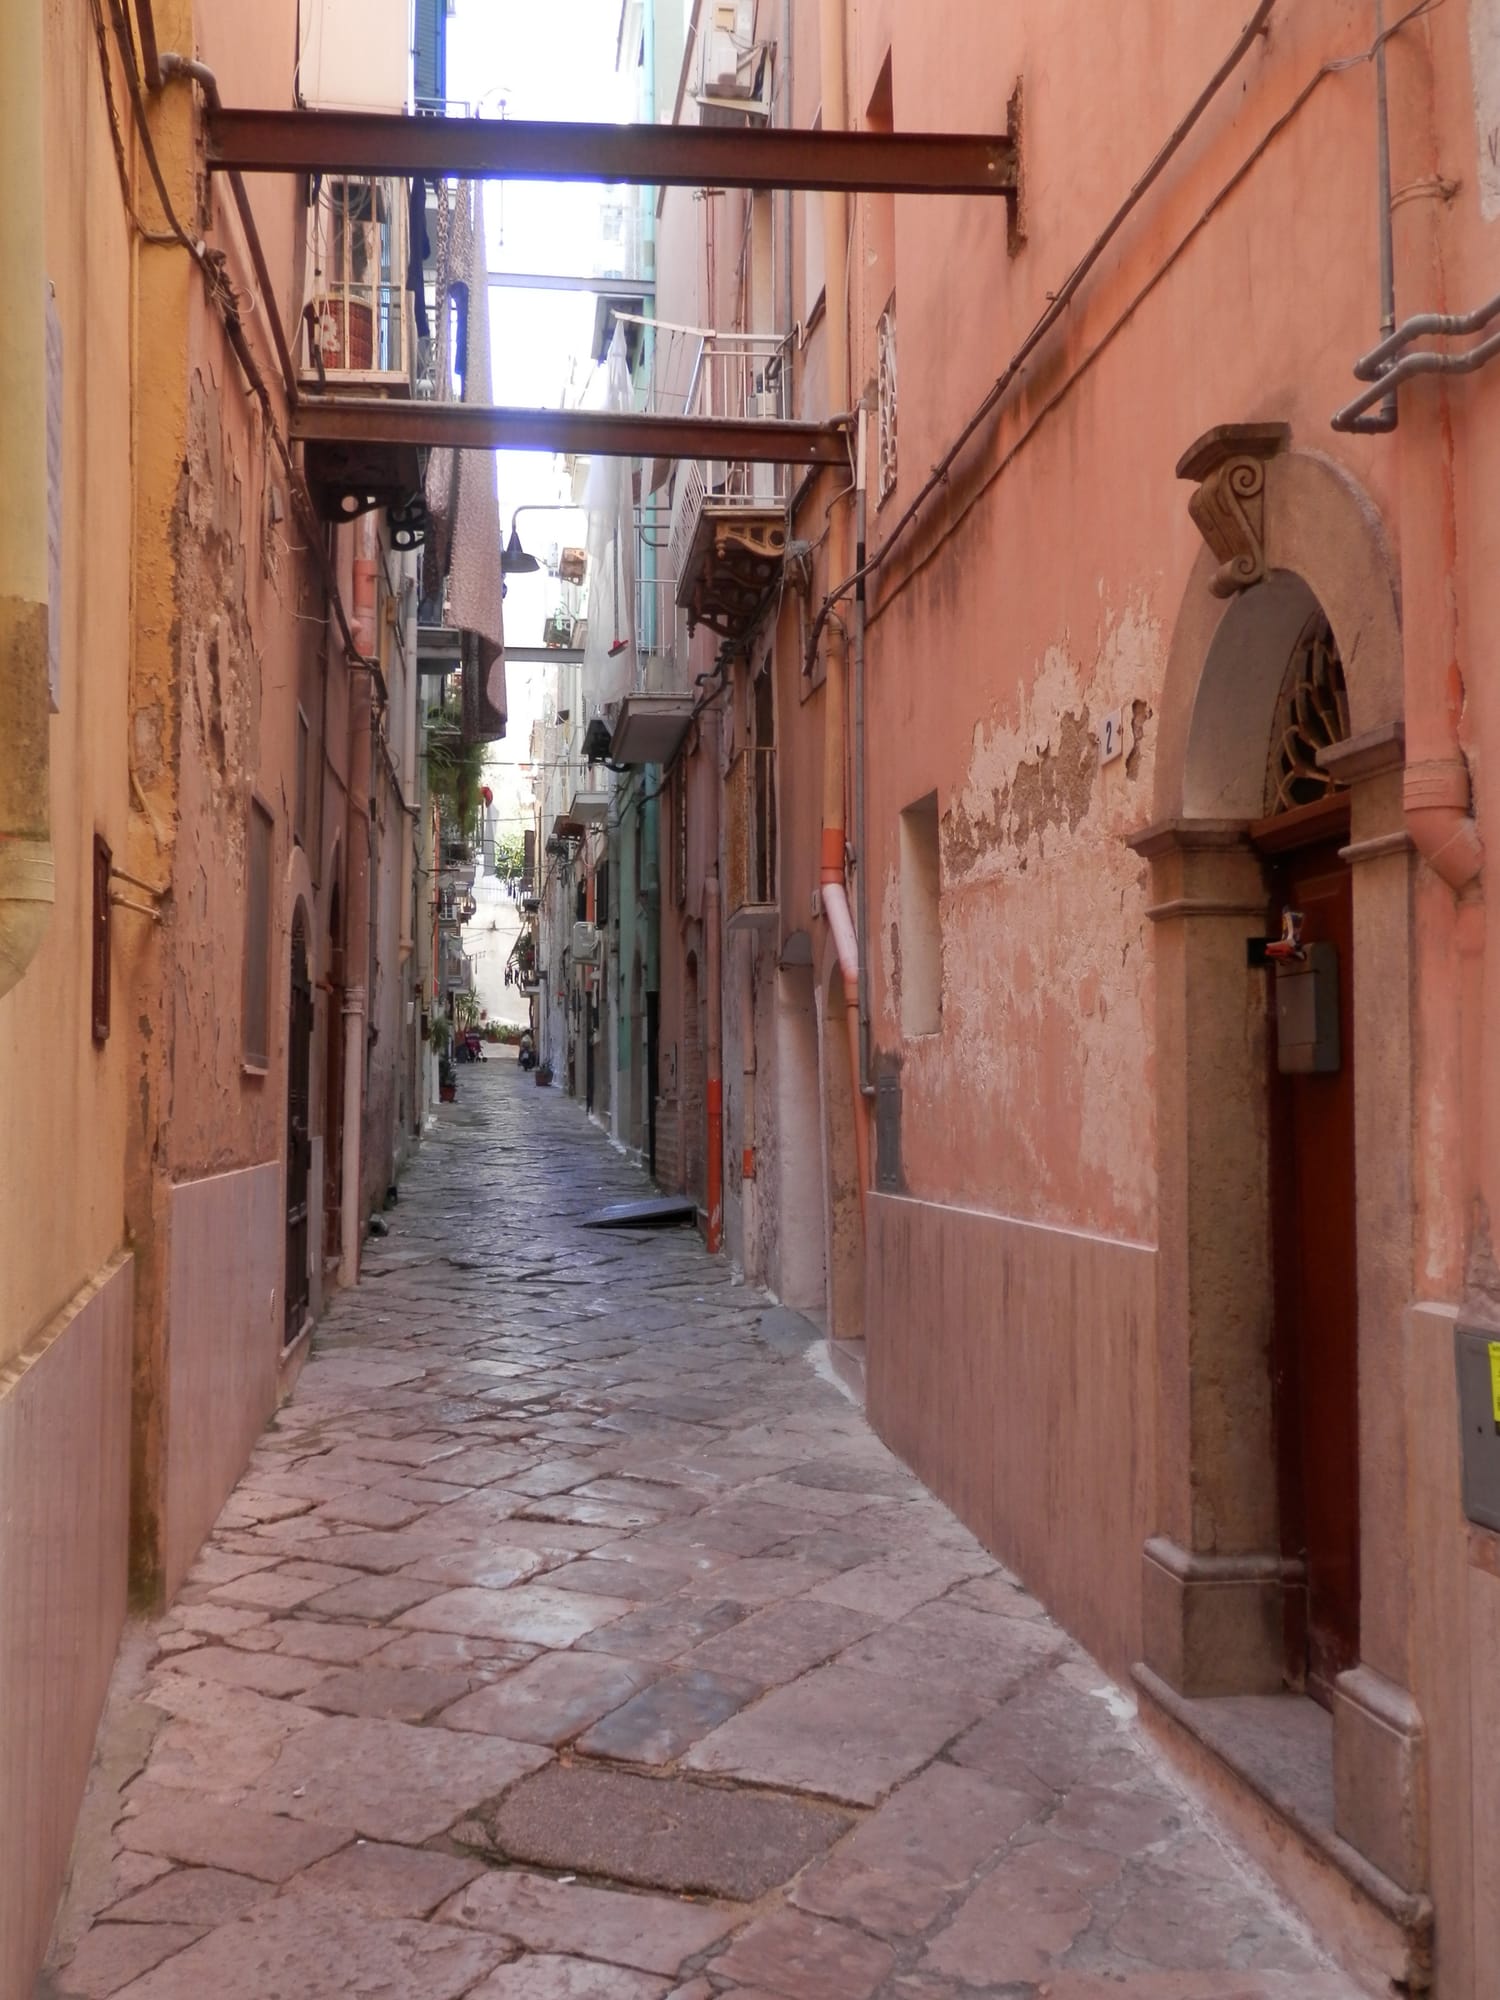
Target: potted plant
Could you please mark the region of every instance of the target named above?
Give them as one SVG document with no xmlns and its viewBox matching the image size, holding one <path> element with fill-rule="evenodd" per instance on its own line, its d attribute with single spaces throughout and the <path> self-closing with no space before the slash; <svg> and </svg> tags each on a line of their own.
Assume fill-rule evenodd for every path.
<svg viewBox="0 0 1500 2000">
<path fill-rule="evenodd" d="M 430 1025 L 429 1042 L 438 1059 L 439 1091 L 440 1101 L 446 1103 L 456 1102 L 457 1078 L 452 1056 L 453 1034 L 452 1024 L 446 1015 L 434 1015 Z"/>
</svg>

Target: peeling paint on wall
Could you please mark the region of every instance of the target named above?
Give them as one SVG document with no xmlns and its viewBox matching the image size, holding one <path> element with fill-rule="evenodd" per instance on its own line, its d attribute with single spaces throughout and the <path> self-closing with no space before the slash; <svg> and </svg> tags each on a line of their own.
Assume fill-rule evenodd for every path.
<svg viewBox="0 0 1500 2000">
<path fill-rule="evenodd" d="M 1155 738 L 1149 696 L 1160 683 L 1162 629 L 1143 604 L 1106 619 L 1090 654 L 1066 640 L 1050 647 L 1019 696 L 1020 714 L 994 712 L 975 726 L 963 779 L 949 795 L 941 789 L 943 1002 L 941 1035 L 907 1040 L 908 1174 L 924 1193 L 1012 1213 L 1146 1238 L 1154 1229 L 1155 1173 L 1149 1039 L 1151 960 L 1142 869 L 1122 837 L 1142 823 L 1150 791 Z M 885 1032 L 899 1041 L 900 896 L 894 869 L 883 881 L 880 927 Z M 1099 764 L 1098 719 L 1117 707 L 1131 716 L 1128 755 L 1107 767 Z"/>
</svg>

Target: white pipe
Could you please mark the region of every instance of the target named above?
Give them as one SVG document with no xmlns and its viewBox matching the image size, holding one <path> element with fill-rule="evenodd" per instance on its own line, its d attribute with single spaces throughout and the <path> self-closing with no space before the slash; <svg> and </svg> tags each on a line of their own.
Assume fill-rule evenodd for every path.
<svg viewBox="0 0 1500 2000">
<path fill-rule="evenodd" d="M 12 194 L 0 207 L 0 268 L 6 272 L 7 305 L 0 317 L 0 662 L 0 997 L 9 992 L 27 971 L 45 931 L 54 897 L 54 865 L 50 831 L 49 758 L 50 749 L 46 397 L 46 286 L 43 188 L 45 184 L 42 124 L 44 7 L 41 0 L 18 0 L 4 8 L 4 54 L 0 61 L 0 181 Z"/>
</svg>

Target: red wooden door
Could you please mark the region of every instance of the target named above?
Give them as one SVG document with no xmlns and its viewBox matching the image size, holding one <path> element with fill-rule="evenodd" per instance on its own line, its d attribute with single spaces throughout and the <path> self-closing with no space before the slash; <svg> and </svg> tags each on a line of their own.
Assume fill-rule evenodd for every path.
<svg viewBox="0 0 1500 2000">
<path fill-rule="evenodd" d="M 1340 1064 L 1333 1074 L 1282 1075 L 1276 1065 L 1274 991 L 1272 997 L 1272 1172 L 1275 1292 L 1274 1376 L 1283 1552 L 1306 1563 L 1306 1598 L 1289 1595 L 1288 1678 L 1327 1705 L 1335 1675 L 1357 1662 L 1359 1637 L 1358 1364 L 1355 1194 L 1352 893 L 1349 866 L 1338 857 L 1342 834 L 1276 855 L 1272 865 L 1275 928 L 1286 905 L 1304 912 L 1303 942 L 1332 945 L 1337 953 Z"/>
</svg>

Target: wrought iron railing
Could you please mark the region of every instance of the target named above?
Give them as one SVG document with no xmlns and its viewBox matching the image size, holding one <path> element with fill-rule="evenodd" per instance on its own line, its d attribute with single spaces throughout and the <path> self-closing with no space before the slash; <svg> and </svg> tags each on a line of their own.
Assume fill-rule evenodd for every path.
<svg viewBox="0 0 1500 2000">
<path fill-rule="evenodd" d="M 695 417 L 780 420 L 790 412 L 790 341 L 784 337 L 717 333 L 703 337 L 687 390 L 685 414 Z M 673 498 L 669 570 L 678 579 L 685 573 L 704 508 L 769 512 L 790 506 L 791 468 L 729 460 L 685 461 L 678 469 Z"/>
<path fill-rule="evenodd" d="M 413 369 L 413 324 L 408 283 L 408 184 L 402 179 L 329 176 L 321 182 L 310 220 L 308 301 L 304 315 L 306 366 L 331 377 L 411 377 Z"/>
</svg>

